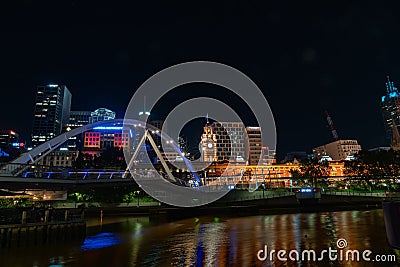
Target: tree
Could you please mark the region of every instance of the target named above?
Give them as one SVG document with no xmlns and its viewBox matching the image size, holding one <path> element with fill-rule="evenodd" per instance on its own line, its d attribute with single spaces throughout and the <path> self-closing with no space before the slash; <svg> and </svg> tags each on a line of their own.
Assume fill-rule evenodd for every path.
<svg viewBox="0 0 400 267">
<path fill-rule="evenodd" d="M 319 162 L 317 158 L 305 158 L 300 161 L 299 168 L 298 170 L 291 170 L 294 179 L 298 180 L 301 184 L 308 185 L 315 187 L 324 180 L 321 178 L 328 176 L 330 168 L 329 163 L 326 161 Z"/>
</svg>

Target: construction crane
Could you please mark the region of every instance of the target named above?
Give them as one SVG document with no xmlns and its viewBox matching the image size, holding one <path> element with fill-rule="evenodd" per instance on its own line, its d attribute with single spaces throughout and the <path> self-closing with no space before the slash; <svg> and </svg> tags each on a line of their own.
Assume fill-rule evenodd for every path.
<svg viewBox="0 0 400 267">
<path fill-rule="evenodd" d="M 334 139 L 337 140 L 339 139 L 337 132 L 335 128 L 332 120 L 328 112 L 326 110 L 325 113 L 327 121 L 332 133 Z"/>
</svg>

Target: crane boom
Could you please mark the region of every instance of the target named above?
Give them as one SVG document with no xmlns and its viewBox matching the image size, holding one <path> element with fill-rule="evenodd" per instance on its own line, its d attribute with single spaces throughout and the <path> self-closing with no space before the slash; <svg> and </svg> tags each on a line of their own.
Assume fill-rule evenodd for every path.
<svg viewBox="0 0 400 267">
<path fill-rule="evenodd" d="M 325 113 L 327 121 L 332 133 L 334 139 L 337 140 L 339 139 L 337 132 L 335 128 L 332 120 L 328 112 L 326 110 Z"/>
</svg>

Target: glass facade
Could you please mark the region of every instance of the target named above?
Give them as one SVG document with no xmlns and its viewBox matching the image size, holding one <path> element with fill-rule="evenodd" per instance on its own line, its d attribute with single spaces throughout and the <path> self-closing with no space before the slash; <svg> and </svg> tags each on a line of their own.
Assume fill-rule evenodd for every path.
<svg viewBox="0 0 400 267">
<path fill-rule="evenodd" d="M 397 88 L 396 88 L 391 80 L 387 76 L 386 89 L 386 95 L 382 96 L 381 103 L 381 107 L 383 119 L 386 135 L 387 140 L 391 140 L 392 136 L 393 127 L 393 121 L 397 127 L 400 125 L 400 95 Z"/>
<path fill-rule="evenodd" d="M 37 146 L 53 138 L 61 133 L 63 127 L 66 126 L 69 121 L 71 101 L 72 95 L 65 85 L 47 85 L 45 86 L 38 86 L 35 104 L 35 108 L 33 122 L 32 137 L 31 141 L 33 147 Z"/>
<path fill-rule="evenodd" d="M 213 130 L 216 136 L 217 142 L 217 155 L 218 161 L 228 160 L 233 162 L 240 161 L 245 161 L 247 158 L 245 151 L 246 143 L 246 136 L 245 127 L 242 122 L 213 122 Z"/>
</svg>

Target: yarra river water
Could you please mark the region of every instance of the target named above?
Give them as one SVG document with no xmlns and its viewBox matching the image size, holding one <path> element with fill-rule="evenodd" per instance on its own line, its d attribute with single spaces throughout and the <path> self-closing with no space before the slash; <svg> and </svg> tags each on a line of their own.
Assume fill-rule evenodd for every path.
<svg viewBox="0 0 400 267">
<path fill-rule="evenodd" d="M 99 219 L 90 219 L 88 223 L 87 236 L 84 241 L 33 247 L 10 248 L 0 251 L 0 266 L 20 267 L 35 266 L 83 266 L 87 267 L 120 266 L 400 266 L 400 251 L 391 249 L 387 243 L 382 209 L 381 210 L 328 212 L 250 216 L 246 217 L 207 217 L 193 218 L 164 223 L 150 222 L 147 217 L 104 217 L 102 225 L 99 225 Z M 314 261 L 281 261 L 277 259 L 261 261 L 257 258 L 257 253 L 267 245 L 269 250 L 300 250 L 312 249 L 319 252 L 330 247 L 336 248 L 336 241 L 343 237 L 347 243 L 346 249 L 372 250 L 371 259 L 377 254 L 388 255 L 395 255 L 395 261 L 382 263 L 359 261 L 329 261 L 328 256 L 322 262 Z"/>
</svg>

